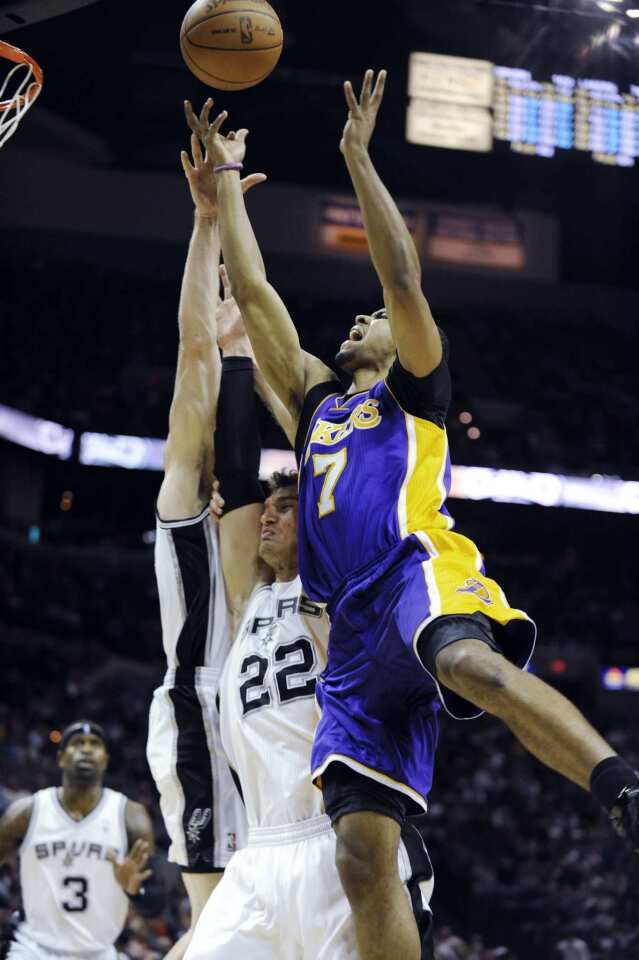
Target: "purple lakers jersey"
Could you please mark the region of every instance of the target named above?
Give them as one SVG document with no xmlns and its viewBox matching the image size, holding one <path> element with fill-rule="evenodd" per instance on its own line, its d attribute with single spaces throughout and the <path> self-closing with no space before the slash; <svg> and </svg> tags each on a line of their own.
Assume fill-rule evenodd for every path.
<svg viewBox="0 0 639 960">
<path fill-rule="evenodd" d="M 453 523 L 444 505 L 450 488 L 451 466 L 444 422 L 450 398 L 450 376 L 445 360 L 429 377 L 417 379 L 405 371 L 397 359 L 387 377 L 366 391 L 347 395 L 340 394 L 338 381 L 319 384 L 307 394 L 297 439 L 300 480 L 298 545 L 301 577 L 308 598 L 325 603 L 354 571 L 362 569 L 416 531 L 451 530 Z"/>
</svg>

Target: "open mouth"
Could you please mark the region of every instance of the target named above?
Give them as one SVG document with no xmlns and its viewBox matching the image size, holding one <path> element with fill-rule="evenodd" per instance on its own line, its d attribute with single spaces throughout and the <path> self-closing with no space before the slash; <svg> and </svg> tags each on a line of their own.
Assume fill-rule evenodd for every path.
<svg viewBox="0 0 639 960">
<path fill-rule="evenodd" d="M 357 325 L 351 328 L 349 335 L 349 340 L 357 342 L 363 340 L 363 332 Z"/>
</svg>

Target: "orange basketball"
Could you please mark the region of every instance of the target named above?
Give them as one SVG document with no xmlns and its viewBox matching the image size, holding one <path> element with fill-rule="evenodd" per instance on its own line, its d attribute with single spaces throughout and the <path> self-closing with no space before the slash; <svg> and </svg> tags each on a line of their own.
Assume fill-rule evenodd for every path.
<svg viewBox="0 0 639 960">
<path fill-rule="evenodd" d="M 188 67 L 199 79 L 209 86 L 224 90 L 241 90 L 256 85 L 268 76 L 277 64 L 282 51 L 283 35 L 281 24 L 277 14 L 266 0 L 196 0 L 185 16 L 180 33 L 181 52 Z"/>
</svg>

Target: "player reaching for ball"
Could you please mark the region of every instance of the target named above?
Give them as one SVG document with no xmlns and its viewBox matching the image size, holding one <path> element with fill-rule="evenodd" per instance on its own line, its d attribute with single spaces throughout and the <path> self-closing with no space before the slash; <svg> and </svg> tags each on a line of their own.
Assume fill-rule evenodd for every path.
<svg viewBox="0 0 639 960">
<path fill-rule="evenodd" d="M 385 309 L 358 315 L 335 361 L 354 380 L 346 394 L 327 366 L 304 352 L 285 306 L 258 268 L 258 248 L 241 195 L 239 173 L 246 131 L 224 139 L 214 123 L 206 138 L 217 168 L 221 236 L 227 268 L 260 368 L 296 422 L 300 481 L 298 542 L 302 583 L 311 601 L 326 603 L 331 620 L 328 664 L 316 689 L 322 713 L 313 746 L 312 769 L 337 835 L 337 864 L 354 914 L 360 960 L 415 960 L 420 955 L 417 931 L 400 889 L 396 863 L 400 827 L 408 812 L 425 809 L 432 778 L 440 700 L 453 716 L 471 718 L 486 710 L 504 721 L 526 749 L 547 765 L 594 794 L 610 814 L 616 828 L 639 849 L 639 778 L 564 696 L 524 670 L 534 647 L 535 626 L 526 614 L 509 606 L 500 586 L 486 576 L 481 556 L 474 543 L 456 533 L 444 503 L 449 490 L 451 469 L 444 423 L 451 396 L 446 348 L 421 289 L 421 267 L 411 236 L 372 162 L 369 149 L 387 74 L 367 71 L 359 100 L 348 83 L 344 86 L 349 113 L 340 145 L 360 204 L 374 266 L 383 287 Z"/>
<path fill-rule="evenodd" d="M 155 564 L 167 669 L 163 684 L 155 691 L 150 711 L 147 757 L 160 797 L 161 810 L 170 840 L 169 859 L 179 865 L 191 905 L 191 927 L 169 953 L 170 960 L 178 960 L 184 954 L 197 919 L 229 858 L 245 837 L 245 816 L 221 747 L 215 700 L 222 667 L 231 643 L 230 623 L 221 571 L 217 530 L 209 520 L 208 506 L 213 480 L 215 414 L 221 367 L 215 335 L 214 316 L 218 297 L 220 245 L 217 217 L 216 186 L 210 158 L 203 156 L 197 138 L 192 137 L 192 162 L 183 151 L 182 164 L 195 208 L 193 229 L 183 278 L 179 309 L 179 349 L 165 457 L 165 471 L 157 502 Z M 244 190 L 265 179 L 258 174 L 243 181 Z M 213 101 L 207 100 L 199 120 L 206 124 Z"/>
<path fill-rule="evenodd" d="M 123 929 L 131 902 L 143 916 L 156 916 L 164 909 L 165 893 L 159 870 L 150 870 L 154 841 L 150 817 L 143 806 L 102 785 L 109 758 L 105 734 L 98 724 L 85 720 L 70 725 L 63 731 L 58 750 L 58 763 L 62 773 L 62 787 L 50 787 L 13 802 L 0 820 L 0 863 L 18 851 L 24 915 L 9 945 L 7 960 L 49 960 L 53 957 L 74 957 L 80 960 L 116 960 L 115 942 Z"/>
<path fill-rule="evenodd" d="M 222 351 L 222 374 L 215 435 L 216 472 L 226 501 L 219 525 L 221 563 L 227 595 L 235 619 L 234 640 L 220 681 L 219 704 L 222 744 L 237 778 L 246 807 L 249 830 L 247 846 L 234 855 L 200 916 L 187 952 L 187 960 L 356 960 L 356 947 L 352 915 L 335 867 L 335 837 L 318 791 L 312 785 L 309 762 L 317 715 L 314 696 L 318 676 L 325 665 L 329 626 L 324 609 L 303 596 L 297 561 L 297 480 L 294 474 L 274 474 L 266 501 L 259 480 L 260 446 L 254 398 L 254 369 L 252 351 L 222 269 L 225 295 L 216 312 L 218 343 Z M 432 960 L 429 902 L 433 875 L 421 836 L 412 825 L 404 831 L 399 867 L 424 938 L 424 960 Z M 286 431 L 290 420 L 279 401 L 265 397 Z"/>
</svg>

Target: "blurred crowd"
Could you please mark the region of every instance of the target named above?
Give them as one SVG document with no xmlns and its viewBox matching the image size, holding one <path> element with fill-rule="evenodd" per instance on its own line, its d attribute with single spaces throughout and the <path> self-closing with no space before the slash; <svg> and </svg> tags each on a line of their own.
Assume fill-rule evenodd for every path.
<svg viewBox="0 0 639 960">
<path fill-rule="evenodd" d="M 555 472 L 618 474 L 629 480 L 638 477 L 639 450 L 634 423 L 634 330 L 610 327 L 615 318 L 576 311 L 574 316 L 554 309 L 551 326 L 546 309 L 521 306 L 488 311 L 484 306 L 437 317 L 451 339 L 454 399 L 448 424 L 454 460 L 459 463 Z M 11 307 L 3 318 L 7 348 L 0 356 L 0 402 L 77 429 L 160 437 L 165 434 L 175 370 L 179 274 L 138 277 L 87 264 L 69 265 L 41 262 L 3 270 L 3 293 Z M 305 347 L 330 363 L 356 312 L 376 309 L 380 304 L 339 304 L 316 297 L 289 301 Z M 265 418 L 264 445 L 280 444 L 283 437 Z"/>
</svg>

